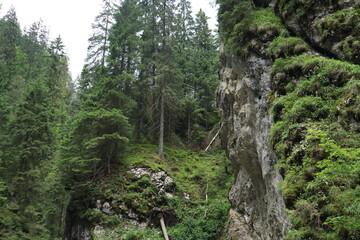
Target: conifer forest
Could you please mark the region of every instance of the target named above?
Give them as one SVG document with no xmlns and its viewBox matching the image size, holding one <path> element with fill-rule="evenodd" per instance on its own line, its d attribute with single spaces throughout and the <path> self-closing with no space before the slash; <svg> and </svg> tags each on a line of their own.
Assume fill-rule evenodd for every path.
<svg viewBox="0 0 360 240">
<path fill-rule="evenodd" d="M 39 20 L 22 30 L 15 8 L 3 9 L 0 2 L 0 240 L 196 240 L 360 240 L 360 0 L 222 0 L 210 1 L 218 11 L 216 31 L 209 26 L 209 15 L 202 10 L 194 13 L 190 0 L 102 0 L 102 6 L 92 24 L 92 35 L 88 38 L 87 56 L 80 75 L 75 80 L 71 74 L 67 49 L 61 37 L 51 37 L 46 22 Z"/>
</svg>

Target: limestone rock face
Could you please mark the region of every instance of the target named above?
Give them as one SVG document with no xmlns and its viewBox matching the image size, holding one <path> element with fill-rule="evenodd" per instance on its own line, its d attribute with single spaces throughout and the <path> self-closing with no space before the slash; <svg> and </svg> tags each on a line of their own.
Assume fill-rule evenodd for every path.
<svg viewBox="0 0 360 240">
<path fill-rule="evenodd" d="M 218 91 L 218 101 L 224 125 L 221 135 L 222 141 L 234 169 L 236 180 L 230 192 L 229 197 L 232 204 L 227 236 L 229 240 L 248 239 L 284 239 L 285 230 L 290 226 L 284 211 L 285 207 L 283 200 L 278 191 L 277 187 L 282 179 L 275 169 L 276 157 L 268 142 L 271 123 L 267 101 L 267 97 L 270 90 L 270 75 L 271 61 L 254 53 L 250 53 L 246 59 L 242 60 L 235 57 L 231 57 L 222 52 L 219 73 L 221 81 Z"/>
<path fill-rule="evenodd" d="M 326 55 L 334 56 L 335 58 L 350 61 L 357 64 L 360 64 L 360 47 L 359 43 L 360 37 L 359 27 L 360 17 L 360 11 L 359 13 L 360 3 L 358 0 L 328 1 L 314 1 L 278 0 L 276 3 L 275 9 L 282 18 L 287 28 L 300 37 L 307 40 L 313 46 L 318 48 L 318 50 Z"/>
<path fill-rule="evenodd" d="M 176 185 L 173 179 L 164 171 L 153 172 L 150 168 L 143 167 L 141 168 L 135 168 L 130 170 L 129 173 L 134 175 L 135 177 L 139 179 L 143 177 L 149 177 L 152 182 L 156 185 L 159 190 L 159 194 L 170 194 L 171 196 L 171 192 L 175 189 Z"/>
</svg>

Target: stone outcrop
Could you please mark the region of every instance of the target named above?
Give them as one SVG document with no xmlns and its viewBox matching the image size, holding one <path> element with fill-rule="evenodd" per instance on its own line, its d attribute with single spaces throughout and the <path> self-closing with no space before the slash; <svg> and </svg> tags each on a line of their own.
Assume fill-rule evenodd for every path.
<svg viewBox="0 0 360 240">
<path fill-rule="evenodd" d="M 144 167 L 142 168 L 135 168 L 130 170 L 129 173 L 134 175 L 137 179 L 141 179 L 143 177 L 147 177 L 156 185 L 159 190 L 158 194 L 164 194 L 170 197 L 173 197 L 172 193 L 175 189 L 176 185 L 173 179 L 164 171 L 159 171 L 155 172 L 153 171 L 149 168 Z"/>
<path fill-rule="evenodd" d="M 219 73 L 221 81 L 218 91 L 218 101 L 224 124 L 224 129 L 221 134 L 222 140 L 227 150 L 228 155 L 234 169 L 236 180 L 230 192 L 229 196 L 233 208 L 230 213 L 228 239 L 234 240 L 241 239 L 283 239 L 285 232 L 289 225 L 284 209 L 285 207 L 283 200 L 278 191 L 277 187 L 282 179 L 275 169 L 276 157 L 268 142 L 271 123 L 267 99 L 270 88 L 270 75 L 271 61 L 255 53 L 250 53 L 246 59 L 242 60 L 240 58 L 232 57 L 222 51 L 221 58 L 221 68 Z"/>
<path fill-rule="evenodd" d="M 275 9 L 282 18 L 286 26 L 290 30 L 296 35 L 306 40 L 313 46 L 320 50 L 323 54 L 333 56 L 338 59 L 350 61 L 357 64 L 360 64 L 360 24 L 360 3 L 358 0 L 326 1 L 320 1 L 277 0 Z"/>
<path fill-rule="evenodd" d="M 120 239 L 119 233 L 108 226 L 103 224 L 100 219 L 104 219 L 120 221 L 130 226 L 141 229 L 154 226 L 159 222 L 156 213 L 160 209 L 158 205 L 163 196 L 170 198 L 174 197 L 174 192 L 176 189 L 175 181 L 163 170 L 154 171 L 148 167 L 133 167 L 126 172 L 126 177 L 129 181 L 118 188 L 120 190 L 110 189 L 110 184 L 101 182 L 99 183 L 104 189 L 105 194 L 99 199 L 94 200 L 90 204 L 88 212 L 93 216 L 91 222 L 86 220 L 86 217 L 81 218 L 77 212 L 68 208 L 66 228 L 64 238 L 66 240 L 101 240 L 110 237 L 114 239 Z M 166 219 L 167 225 L 172 226 L 177 222 L 175 213 L 171 213 L 171 217 Z M 146 193 L 147 188 L 152 188 L 150 192 Z"/>
</svg>

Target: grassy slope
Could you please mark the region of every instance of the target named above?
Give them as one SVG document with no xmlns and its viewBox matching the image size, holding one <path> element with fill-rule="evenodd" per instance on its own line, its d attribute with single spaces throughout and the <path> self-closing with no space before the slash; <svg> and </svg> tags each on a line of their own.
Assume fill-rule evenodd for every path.
<svg viewBox="0 0 360 240">
<path fill-rule="evenodd" d="M 201 153 L 173 148 L 165 148 L 165 162 L 157 156 L 157 146 L 149 144 L 130 144 L 125 153 L 121 157 L 122 161 L 115 173 L 100 182 L 94 190 L 94 199 L 111 202 L 117 212 L 134 211 L 141 217 L 147 218 L 154 207 L 175 210 L 178 223 L 168 229 L 170 236 L 185 240 L 217 239 L 221 237 L 227 220 L 227 215 L 230 205 L 227 199 L 228 192 L 232 182 L 231 173 L 226 170 L 231 168 L 223 152 L 216 151 L 209 153 Z M 121 237 L 125 239 L 163 239 L 162 234 L 159 228 L 139 229 L 126 222 L 122 221 L 116 216 L 108 216 L 95 209 L 88 209 L 83 215 L 95 225 L 100 223 L 107 228 L 102 235 L 108 237 L 104 239 L 113 239 Z M 175 196 L 171 198 L 159 194 L 155 186 L 146 176 L 139 180 L 131 176 L 126 171 L 134 167 L 148 167 L 155 171 L 163 170 L 174 179 L 176 185 Z M 183 193 L 190 193 L 190 201 L 183 200 Z M 205 201 L 206 193 L 209 200 Z"/>
</svg>

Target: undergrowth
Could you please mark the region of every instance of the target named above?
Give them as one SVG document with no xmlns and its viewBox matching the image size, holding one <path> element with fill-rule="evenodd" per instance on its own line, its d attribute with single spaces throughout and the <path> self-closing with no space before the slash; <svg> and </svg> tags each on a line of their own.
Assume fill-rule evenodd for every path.
<svg viewBox="0 0 360 240">
<path fill-rule="evenodd" d="M 128 220 L 119 218 L 118 215 L 110 216 L 93 207 L 86 210 L 82 217 L 91 222 L 93 227 L 97 225 L 101 226 L 96 235 L 95 239 L 149 239 L 154 240 L 163 238 L 159 223 L 154 223 L 152 212 L 156 209 L 164 209 L 173 213 L 173 221 L 168 227 L 169 236 L 178 240 L 208 240 L 217 239 L 223 235 L 230 207 L 227 195 L 232 183 L 231 167 L 224 153 L 219 150 L 212 150 L 208 153 L 196 152 L 169 147 L 165 148 L 165 161 L 159 158 L 156 145 L 132 143 L 120 157 L 122 161 L 109 177 L 100 180 L 93 192 L 93 206 L 98 198 L 103 202 L 109 202 L 113 210 L 121 215 L 133 212 L 137 214 L 137 221 L 144 222 L 144 226 L 137 226 Z M 147 177 L 135 178 L 128 171 L 135 168 L 150 168 L 153 172 L 164 171 L 174 180 L 176 186 L 172 191 L 173 196 L 168 196 L 164 194 L 160 194 L 155 184 Z M 188 194 L 189 199 L 184 198 L 184 194 Z"/>
<path fill-rule="evenodd" d="M 281 56 L 285 58 L 276 58 L 272 70 L 272 93 L 270 99 L 274 124 L 271 135 L 271 141 L 279 158 L 277 167 L 284 179 L 280 186 L 293 226 L 287 235 L 287 239 L 360 239 L 360 233 L 360 204 L 359 200 L 360 168 L 360 110 L 360 90 L 359 86 L 360 78 L 360 66 L 340 61 L 325 58 L 306 53 L 298 55 L 291 51 L 286 54 L 278 54 L 280 45 L 297 41 L 296 39 L 279 44 L 275 43 L 272 52 L 274 57 Z"/>
</svg>

